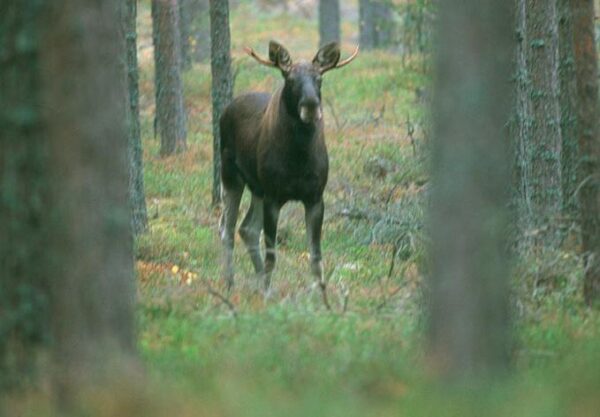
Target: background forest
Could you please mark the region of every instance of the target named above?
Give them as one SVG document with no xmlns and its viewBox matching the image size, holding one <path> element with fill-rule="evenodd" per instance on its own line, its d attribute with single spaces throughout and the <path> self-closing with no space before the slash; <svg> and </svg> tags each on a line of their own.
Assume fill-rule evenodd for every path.
<svg viewBox="0 0 600 417">
<path fill-rule="evenodd" d="M 594 13 L 600 4 L 589 0 L 516 1 L 470 0 L 320 0 L 137 0 L 96 2 L 89 0 L 0 0 L 0 231 L 0 417 L 89 416 L 388 416 L 597 416 L 600 409 L 600 318 L 598 311 L 600 280 L 600 142 L 596 51 L 600 46 Z M 344 59 L 360 44 L 360 54 L 349 66 L 324 75 L 322 101 L 330 166 L 323 233 L 323 252 L 328 298 L 326 302 L 310 274 L 302 205 L 287 203 L 279 220 L 278 255 L 270 292 L 265 296 L 239 238 L 235 246 L 236 286 L 229 292 L 222 278 L 222 247 L 219 236 L 219 127 L 215 122 L 233 96 L 249 91 L 273 91 L 284 82 L 279 71 L 259 65 L 243 49 L 250 46 L 263 57 L 272 38 L 286 46 L 294 59 L 312 59 L 321 44 L 339 40 Z M 247 191 L 242 201 L 242 212 L 251 202 Z"/>
</svg>

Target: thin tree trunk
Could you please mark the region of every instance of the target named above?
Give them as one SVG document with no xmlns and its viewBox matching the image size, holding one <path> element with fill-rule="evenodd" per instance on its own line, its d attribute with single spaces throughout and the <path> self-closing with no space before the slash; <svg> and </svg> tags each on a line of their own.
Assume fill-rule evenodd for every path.
<svg viewBox="0 0 600 417">
<path fill-rule="evenodd" d="M 178 0 L 179 20 L 180 36 L 181 40 L 180 45 L 180 50 L 181 54 L 180 59 L 182 70 L 186 70 L 190 68 L 192 63 L 191 46 L 191 29 L 194 17 L 194 8 L 192 2 L 195 0 Z"/>
<path fill-rule="evenodd" d="M 559 40 L 557 0 L 549 2 L 540 2 L 536 0 L 517 0 L 517 66 L 516 77 L 517 81 L 516 120 L 517 143 L 515 147 L 516 155 L 516 176 L 515 180 L 518 233 L 517 238 L 521 251 L 555 249 L 561 244 L 562 234 L 561 228 L 564 204 L 563 193 L 564 182 L 562 176 L 564 166 L 562 162 L 561 101 L 565 97 L 560 95 L 561 81 L 567 81 L 559 76 Z"/>
<path fill-rule="evenodd" d="M 213 177 L 212 204 L 215 205 L 220 202 L 220 169 L 221 165 L 220 156 L 220 132 L 219 121 L 225 107 L 231 102 L 233 94 L 230 47 L 229 10 L 228 1 L 218 0 L 210 0 L 211 44 L 212 101 L 213 139 Z"/>
<path fill-rule="evenodd" d="M 193 53 L 195 62 L 203 62 L 210 58 L 210 29 L 209 6 L 209 0 L 190 0 L 192 3 L 192 12 L 193 18 L 191 34 L 194 44 L 194 49 Z"/>
<path fill-rule="evenodd" d="M 528 50 L 529 40 L 526 28 L 526 0 L 515 0 L 516 8 L 516 35 L 517 33 L 515 80 L 515 113 L 514 136 L 515 140 L 511 142 L 513 147 L 512 152 L 515 158 L 513 177 L 513 212 L 516 226 L 514 231 L 514 240 L 520 243 L 520 249 L 526 249 L 527 245 L 523 238 L 530 226 L 529 222 L 531 181 L 531 172 L 528 151 L 533 123 L 530 97 L 531 93 L 531 84 L 529 79 L 528 56 Z"/>
<path fill-rule="evenodd" d="M 135 339 L 133 311 L 134 292 L 133 259 L 128 199 L 129 179 L 128 143 L 125 117 L 126 101 L 122 64 L 124 43 L 120 36 L 117 0 L 100 2 L 93 0 L 54 0 L 48 7 L 44 17 L 41 56 L 43 118 L 50 155 L 49 175 L 51 205 L 54 217 L 53 230 L 48 249 L 55 263 L 47 273 L 51 287 L 50 318 L 54 344 L 54 363 L 58 372 L 58 381 L 67 396 L 82 383 L 89 383 L 119 369 L 110 366 L 115 358 L 129 358 L 135 354 Z"/>
<path fill-rule="evenodd" d="M 432 260 L 429 342 L 431 358 L 441 372 L 450 376 L 480 375 L 507 367 L 509 334 L 508 301 L 508 256 L 505 242 L 507 222 L 506 209 L 510 180 L 505 124 L 508 119 L 510 98 L 508 84 L 511 75 L 512 27 L 510 4 L 493 0 L 448 0 L 440 3 L 438 43 L 435 75 L 433 180 L 431 216 Z"/>
<path fill-rule="evenodd" d="M 577 180 L 577 165 L 578 159 L 576 101 L 577 94 L 573 50 L 573 24 L 568 0 L 558 0 L 559 66 L 560 95 L 559 96 L 562 144 L 561 154 L 563 207 L 563 213 L 571 219 L 577 220 L 579 210 L 576 196 Z"/>
<path fill-rule="evenodd" d="M 380 48 L 390 47 L 393 43 L 393 32 L 394 26 L 392 5 L 390 0 L 377 0 L 374 5 L 375 37 L 376 35 L 375 47 Z"/>
<path fill-rule="evenodd" d="M 531 136 L 525 146 L 526 169 L 530 169 L 530 179 L 527 184 L 528 204 L 525 223 L 529 226 L 526 233 L 534 247 L 557 248 L 561 242 L 560 222 L 563 208 L 561 170 L 561 144 L 558 65 L 558 26 L 556 0 L 541 2 L 537 0 L 526 0 L 526 13 L 525 17 L 527 37 L 527 62 L 529 73 L 529 81 L 531 86 L 530 103 L 532 122 Z"/>
<path fill-rule="evenodd" d="M 341 38 L 340 19 L 340 7 L 339 0 L 319 0 L 319 24 L 320 44 L 321 46 L 327 43 L 335 41 L 335 42 L 339 42 Z"/>
<path fill-rule="evenodd" d="M 180 37 L 178 19 L 178 9 L 177 0 L 152 0 L 153 30 L 154 43 L 156 114 L 155 125 L 161 137 L 161 147 L 160 152 L 161 156 L 168 156 L 185 149 L 187 132 L 186 127 L 186 116 L 183 101 L 183 89 L 180 71 Z"/>
<path fill-rule="evenodd" d="M 598 126 L 598 119 L 600 115 L 598 105 L 598 74 L 597 55 L 594 32 L 594 4 L 592 0 L 571 0 L 574 34 L 574 53 L 577 85 L 578 123 L 578 140 L 580 153 L 579 200 L 581 207 L 581 222 L 583 249 L 586 255 L 586 266 L 584 282 L 584 297 L 587 305 L 593 305 L 599 302 L 600 298 L 600 148 L 600 138 Z"/>
<path fill-rule="evenodd" d="M 145 231 L 148 224 L 144 187 L 143 172 L 142 149 L 139 115 L 139 79 L 137 53 L 137 34 L 136 30 L 137 0 L 127 0 L 124 10 L 124 35 L 126 43 L 126 60 L 127 86 L 129 102 L 127 115 L 129 136 L 128 149 L 130 172 L 130 180 L 129 187 L 131 211 L 131 220 L 133 233 L 137 235 Z"/>
<path fill-rule="evenodd" d="M 12 13 L 0 13 L 0 131 L 0 221 L 0 391 L 25 384 L 34 370 L 36 348 L 48 341 L 47 322 L 47 274 L 49 262 L 47 247 L 47 222 L 48 216 L 47 195 L 47 138 L 44 133 L 41 117 L 39 63 L 40 43 L 39 20 L 44 11 L 40 2 L 23 3 L 17 0 L 2 3 Z"/>
<path fill-rule="evenodd" d="M 375 48 L 375 21 L 373 0 L 359 0 L 359 42 L 362 49 L 367 50 Z"/>
</svg>

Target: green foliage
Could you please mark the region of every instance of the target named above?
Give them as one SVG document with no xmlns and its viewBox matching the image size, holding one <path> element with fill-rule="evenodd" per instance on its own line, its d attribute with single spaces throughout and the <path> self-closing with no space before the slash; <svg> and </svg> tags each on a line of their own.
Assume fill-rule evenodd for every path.
<svg viewBox="0 0 600 417">
<path fill-rule="evenodd" d="M 176 391 L 185 407 L 211 415 L 336 415 L 479 416 L 483 415 L 584 416 L 596 407 L 595 393 L 600 383 L 588 364 L 598 359 L 598 314 L 584 309 L 576 289 L 582 272 L 579 262 L 570 252 L 557 254 L 537 263 L 528 262 L 515 269 L 514 297 L 515 337 L 513 350 L 515 374 L 503 380 L 452 388 L 432 382 L 426 375 L 423 351 L 423 274 L 427 271 L 424 211 L 428 186 L 428 118 L 424 107 L 429 81 L 419 65 L 401 65 L 402 57 L 379 52 L 363 53 L 347 68 L 327 74 L 323 84 L 324 107 L 332 172 L 326 194 L 326 213 L 323 246 L 332 312 L 327 312 L 309 277 L 301 207 L 290 203 L 281 214 L 278 264 L 274 276 L 275 293 L 267 300 L 257 291 L 256 278 L 239 239 L 236 244 L 237 288 L 228 296 L 236 314 L 206 288 L 225 294 L 220 281 L 220 248 L 217 227 L 219 213 L 210 209 L 210 169 L 209 66 L 197 63 L 184 77 L 192 134 L 188 153 L 165 161 L 153 159 L 157 145 L 150 137 L 149 121 L 142 119 L 151 232 L 138 240 L 140 347 L 154 382 Z M 280 73 L 258 65 L 239 51 L 244 44 L 263 51 L 272 37 L 288 46 L 293 57 L 312 57 L 316 43 L 316 25 L 308 20 L 280 12 L 258 13 L 247 0 L 232 9 L 232 37 L 236 94 L 250 90 L 273 91 L 281 82 Z M 314 43 L 298 34 L 315 33 Z M 583 404 L 580 411 L 570 412 L 576 404 Z M 249 205 L 245 195 L 241 210 Z"/>
</svg>

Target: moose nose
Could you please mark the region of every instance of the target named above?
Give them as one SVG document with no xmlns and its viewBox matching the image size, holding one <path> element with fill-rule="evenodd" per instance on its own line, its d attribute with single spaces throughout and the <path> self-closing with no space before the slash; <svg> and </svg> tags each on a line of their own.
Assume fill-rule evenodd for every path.
<svg viewBox="0 0 600 417">
<path fill-rule="evenodd" d="M 299 106 L 300 118 L 304 123 L 308 123 L 320 120 L 322 116 L 320 107 L 320 103 L 316 97 L 306 97 L 299 102 Z"/>
</svg>

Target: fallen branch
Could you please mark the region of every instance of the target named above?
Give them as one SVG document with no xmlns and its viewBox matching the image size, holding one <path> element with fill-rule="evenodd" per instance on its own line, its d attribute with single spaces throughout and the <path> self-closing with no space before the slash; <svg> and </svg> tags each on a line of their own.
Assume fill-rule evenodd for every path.
<svg viewBox="0 0 600 417">
<path fill-rule="evenodd" d="M 208 293 L 219 300 L 220 301 L 227 306 L 230 310 L 234 319 L 237 319 L 237 311 L 234 304 L 225 296 L 220 293 L 214 289 L 206 279 L 203 279 L 202 281 L 206 288 Z"/>
</svg>

